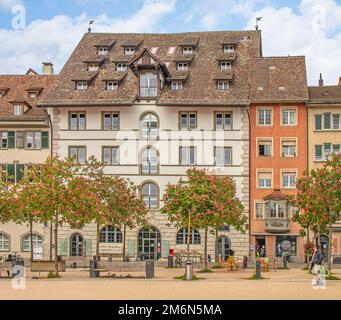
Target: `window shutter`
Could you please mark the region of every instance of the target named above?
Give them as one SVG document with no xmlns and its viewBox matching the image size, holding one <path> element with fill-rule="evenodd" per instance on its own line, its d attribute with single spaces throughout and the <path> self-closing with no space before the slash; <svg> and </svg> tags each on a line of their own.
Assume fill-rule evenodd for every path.
<svg viewBox="0 0 341 320">
<path fill-rule="evenodd" d="M 61 239 L 60 242 L 60 255 L 63 256 L 67 256 L 67 239 Z"/>
<path fill-rule="evenodd" d="M 42 149 L 48 149 L 49 147 L 49 132 L 45 131 L 47 132 L 42 132 Z"/>
<path fill-rule="evenodd" d="M 169 255 L 170 244 L 169 241 L 166 240 L 162 240 L 161 253 L 161 257 L 163 258 L 167 258 Z"/>
<path fill-rule="evenodd" d="M 324 129 L 330 129 L 331 127 L 331 113 L 324 113 Z"/>
<path fill-rule="evenodd" d="M 9 132 L 8 133 L 8 149 L 12 149 L 15 148 L 15 132 L 11 131 Z"/>
<path fill-rule="evenodd" d="M 134 257 L 135 255 L 135 240 L 128 240 L 128 254 L 130 257 Z"/>
<path fill-rule="evenodd" d="M 14 182 L 15 178 L 15 165 L 13 164 L 7 164 L 7 180 L 11 182 Z"/>
<path fill-rule="evenodd" d="M 88 239 L 85 242 L 85 256 L 89 257 L 90 256 L 92 255 L 92 240 Z"/>
<path fill-rule="evenodd" d="M 319 160 L 322 159 L 322 145 L 315 145 L 315 159 Z"/>
<path fill-rule="evenodd" d="M 321 130 L 322 128 L 322 115 L 315 115 L 315 130 Z"/>
<path fill-rule="evenodd" d="M 16 182 L 19 182 L 22 178 L 24 174 L 25 165 L 23 164 L 16 164 Z"/>
</svg>

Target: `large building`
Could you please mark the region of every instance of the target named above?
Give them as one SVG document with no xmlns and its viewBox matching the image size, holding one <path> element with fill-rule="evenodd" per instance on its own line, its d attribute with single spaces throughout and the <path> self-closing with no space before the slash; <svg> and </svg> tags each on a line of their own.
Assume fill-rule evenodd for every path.
<svg viewBox="0 0 341 320">
<path fill-rule="evenodd" d="M 277 57 L 273 58 L 257 58 L 252 61 L 250 72 L 251 94 L 250 115 L 251 123 L 250 156 L 251 170 L 250 210 L 251 237 L 250 239 L 255 253 L 272 258 L 281 257 L 283 253 L 281 247 L 283 241 L 289 241 L 291 245 L 290 254 L 292 261 L 303 261 L 304 257 L 303 246 L 303 239 L 300 235 L 300 226 L 291 221 L 293 210 L 287 203 L 287 195 L 296 193 L 296 179 L 302 175 L 307 166 L 307 117 L 306 104 L 308 96 L 305 61 L 305 57 Z"/>
<path fill-rule="evenodd" d="M 41 76 L 31 69 L 24 75 L 4 75 L 0 76 L 0 175 L 9 181 L 16 182 L 21 179 L 30 164 L 38 164 L 44 162 L 47 157 L 51 155 L 51 134 L 49 118 L 45 111 L 37 107 L 38 102 L 44 97 L 56 78 L 53 74 L 53 66 L 49 63 L 45 63 L 43 67 L 44 72 Z M 26 225 L 18 225 L 13 222 L 4 225 L 0 225 L 0 253 L 16 252 L 22 256 L 26 257 L 30 257 L 30 239 L 29 230 Z M 33 243 L 45 243 L 47 253 L 49 240 L 45 238 L 46 229 L 43 225 L 35 224 L 34 228 Z"/>
</svg>

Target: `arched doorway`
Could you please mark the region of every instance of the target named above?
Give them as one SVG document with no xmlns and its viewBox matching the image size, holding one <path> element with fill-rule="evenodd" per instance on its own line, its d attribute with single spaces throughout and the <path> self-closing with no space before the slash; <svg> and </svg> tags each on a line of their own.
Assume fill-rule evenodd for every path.
<svg viewBox="0 0 341 320">
<path fill-rule="evenodd" d="M 70 255 L 73 256 L 83 256 L 83 253 L 84 239 L 82 235 L 77 233 L 71 236 L 71 247 L 70 245 L 71 250 Z"/>
<path fill-rule="evenodd" d="M 144 228 L 139 231 L 138 236 L 138 257 L 142 260 L 157 260 L 161 258 L 161 236 L 159 230 L 154 227 L 150 227 L 148 228 Z"/>
<path fill-rule="evenodd" d="M 218 238 L 218 253 L 220 258 L 221 256 L 221 260 L 226 261 L 227 259 L 231 254 L 231 242 L 229 238 L 225 236 L 222 236 Z"/>
</svg>

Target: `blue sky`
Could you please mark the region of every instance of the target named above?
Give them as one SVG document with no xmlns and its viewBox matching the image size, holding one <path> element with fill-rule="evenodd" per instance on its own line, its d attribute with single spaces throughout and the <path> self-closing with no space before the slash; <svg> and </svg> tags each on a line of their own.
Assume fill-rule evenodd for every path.
<svg viewBox="0 0 341 320">
<path fill-rule="evenodd" d="M 336 83 L 341 73 L 341 0 L 278 0 L 272 1 L 260 0 L 98 0 L 0 0 L 0 42 L 5 44 L 0 52 L 0 73 L 24 73 L 29 66 L 40 71 L 42 61 L 51 60 L 59 71 L 87 28 L 88 19 L 94 18 L 96 22 L 92 31 L 105 32 L 183 32 L 213 30 L 235 30 L 254 29 L 256 16 L 263 16 L 260 26 L 263 36 L 263 50 L 265 56 L 280 55 L 306 55 L 307 61 L 309 83 L 316 84 L 319 72 L 323 73 L 326 83 Z M 20 23 L 24 22 L 19 29 L 14 25 L 17 15 L 11 12 L 16 5 L 21 5 L 24 10 L 24 20 L 21 15 Z"/>
</svg>

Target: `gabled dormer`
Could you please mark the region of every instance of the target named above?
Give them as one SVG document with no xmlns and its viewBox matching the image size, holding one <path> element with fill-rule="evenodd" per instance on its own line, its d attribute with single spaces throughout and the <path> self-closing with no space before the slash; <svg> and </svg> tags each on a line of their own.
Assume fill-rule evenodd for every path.
<svg viewBox="0 0 341 320">
<path fill-rule="evenodd" d="M 91 83 L 98 74 L 98 72 L 94 72 L 82 71 L 78 73 L 74 75 L 73 74 L 72 80 L 75 84 L 75 90 L 82 91 L 86 91 Z"/>
<path fill-rule="evenodd" d="M 126 77 L 127 73 L 128 72 L 123 73 L 110 70 L 109 71 L 108 69 L 102 77 L 103 82 L 104 80 L 105 86 L 105 90 L 108 91 L 117 91 L 123 80 Z"/>
<path fill-rule="evenodd" d="M 104 39 L 99 41 L 93 46 L 95 46 L 97 50 L 97 54 L 101 56 L 103 56 L 107 55 L 113 46 L 115 44 L 116 40 L 108 39 Z"/>
<path fill-rule="evenodd" d="M 42 91 L 44 89 L 40 87 L 34 87 L 26 89 L 28 96 L 29 99 L 36 99 Z"/>
<path fill-rule="evenodd" d="M 238 43 L 238 41 L 227 39 L 223 39 L 220 44 L 221 44 L 223 54 L 224 53 L 232 53 L 236 52 L 236 48 Z"/>
<path fill-rule="evenodd" d="M 14 100 L 9 102 L 12 104 L 12 114 L 15 116 L 23 116 L 31 107 L 26 101 L 22 100 Z"/>
<path fill-rule="evenodd" d="M 5 87 L 1 87 L 0 90 L 0 99 L 7 94 L 7 93 L 10 89 L 11 88 Z"/>
<path fill-rule="evenodd" d="M 132 41 L 126 41 L 122 44 L 123 50 L 123 54 L 130 56 L 132 56 L 137 52 L 140 45 L 141 45 L 142 41 L 138 40 L 134 41 L 134 40 Z"/>
<path fill-rule="evenodd" d="M 198 44 L 199 40 L 199 38 L 197 37 L 192 37 L 190 38 L 186 38 L 182 40 L 179 44 L 179 46 L 181 49 L 181 53 L 184 55 L 193 55 Z"/>
<path fill-rule="evenodd" d="M 87 67 L 87 71 L 92 72 L 97 72 L 102 64 L 104 63 L 105 59 L 105 57 L 101 55 L 92 55 L 83 60 L 85 64 L 86 62 Z"/>
</svg>

